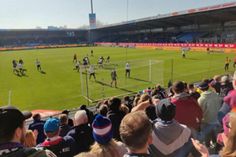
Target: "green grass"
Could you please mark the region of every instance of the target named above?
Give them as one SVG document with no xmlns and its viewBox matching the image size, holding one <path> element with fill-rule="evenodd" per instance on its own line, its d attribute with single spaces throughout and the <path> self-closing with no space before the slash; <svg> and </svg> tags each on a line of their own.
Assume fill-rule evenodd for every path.
<svg viewBox="0 0 236 157">
<path fill-rule="evenodd" d="M 0 105 L 4 105 L 8 104 L 8 95 L 11 90 L 11 103 L 20 108 L 29 110 L 38 109 L 61 109 L 79 107 L 79 105 L 87 103 L 86 99 L 82 98 L 81 87 L 80 73 L 73 71 L 73 65 L 72 61 L 74 53 L 78 54 L 80 60 L 89 53 L 91 48 L 65 48 L 63 49 L 44 49 L 34 50 L 14 51 L 0 52 Z M 96 64 L 99 56 L 111 56 L 111 64 L 118 64 L 117 68 L 118 74 L 118 89 L 109 87 L 110 81 L 110 70 L 108 65 L 108 69 L 97 69 L 97 79 L 100 83 L 96 82 L 92 80 L 88 81 L 89 97 L 94 100 L 126 93 L 130 91 L 138 91 L 155 83 L 162 83 L 163 79 L 165 86 L 171 77 L 172 69 L 171 71 L 172 59 L 173 61 L 173 80 L 183 80 L 188 82 L 192 82 L 201 80 L 204 78 L 212 77 L 216 74 L 224 74 L 224 61 L 226 56 L 229 56 L 232 60 L 235 54 L 210 54 L 195 52 L 191 52 L 187 53 L 187 59 L 182 59 L 180 52 L 163 51 L 157 50 L 139 49 L 110 48 L 104 47 L 93 47 L 95 57 L 90 58 L 92 63 Z M 19 77 L 13 74 L 11 61 L 14 59 L 20 59 L 21 57 L 25 63 L 24 67 L 28 70 L 25 77 Z M 124 65 L 127 59 L 131 64 L 133 79 L 125 79 L 124 74 Z M 152 64 L 152 83 L 148 82 L 149 78 L 149 69 L 148 64 L 149 60 L 156 61 L 163 61 L 160 63 Z M 38 58 L 42 64 L 42 68 L 47 74 L 42 74 L 37 71 L 35 65 L 35 59 Z M 85 80 L 85 75 L 83 75 L 84 92 L 86 95 Z M 233 72 L 232 63 L 230 67 L 230 72 Z"/>
</svg>

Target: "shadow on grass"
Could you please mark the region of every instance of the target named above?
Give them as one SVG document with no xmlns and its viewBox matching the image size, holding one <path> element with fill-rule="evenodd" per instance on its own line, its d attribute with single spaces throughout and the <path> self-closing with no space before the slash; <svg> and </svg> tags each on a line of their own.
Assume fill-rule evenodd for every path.
<svg viewBox="0 0 236 157">
<path fill-rule="evenodd" d="M 132 79 L 138 81 L 145 82 L 149 83 L 150 81 L 137 78 L 134 77 L 131 77 L 127 79 Z"/>
<path fill-rule="evenodd" d="M 111 87 L 111 85 L 107 83 L 100 81 L 97 80 L 96 83 L 100 84 L 104 86 Z M 115 88 L 126 92 L 135 92 L 124 88 L 118 87 Z"/>
<path fill-rule="evenodd" d="M 45 75 L 46 73 L 46 72 L 41 70 L 40 73 Z"/>
</svg>

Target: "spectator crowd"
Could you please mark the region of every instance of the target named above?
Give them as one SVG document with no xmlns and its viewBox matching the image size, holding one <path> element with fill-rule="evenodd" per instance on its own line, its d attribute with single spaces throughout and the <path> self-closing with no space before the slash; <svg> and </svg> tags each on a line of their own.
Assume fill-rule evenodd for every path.
<svg viewBox="0 0 236 157">
<path fill-rule="evenodd" d="M 70 118 L 68 110 L 63 111 L 58 117 L 50 117 L 46 121 L 42 120 L 40 113 L 32 115 L 32 112 L 22 112 L 14 106 L 6 106 L 0 107 L 0 157 L 87 157 L 201 157 L 215 156 L 224 157 L 236 157 L 236 71 L 233 76 L 228 75 L 220 76 L 216 76 L 212 79 L 205 79 L 197 84 L 188 84 L 182 81 L 177 81 L 173 83 L 169 83 L 169 87 L 165 89 L 159 85 L 143 90 L 134 96 L 126 96 L 122 99 L 115 97 L 99 102 L 96 107 L 96 112 L 93 112 L 83 104 L 78 111 Z M 33 121 L 26 130 L 26 120 L 32 117 Z"/>
</svg>

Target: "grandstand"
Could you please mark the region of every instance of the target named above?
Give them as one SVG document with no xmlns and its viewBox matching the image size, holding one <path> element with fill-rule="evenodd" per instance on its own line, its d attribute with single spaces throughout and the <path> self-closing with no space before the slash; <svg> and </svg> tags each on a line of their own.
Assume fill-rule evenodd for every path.
<svg viewBox="0 0 236 157">
<path fill-rule="evenodd" d="M 218 5 L 193 9 L 150 17 L 113 24 L 90 29 L 58 29 L 52 30 L 48 29 L 26 30 L 0 30 L 0 47 L 12 47 L 27 46 L 31 47 L 41 45 L 56 45 L 75 44 L 101 42 L 122 42 L 145 43 L 235 43 L 236 37 L 236 17 L 234 16 L 236 12 L 236 2 Z"/>
</svg>

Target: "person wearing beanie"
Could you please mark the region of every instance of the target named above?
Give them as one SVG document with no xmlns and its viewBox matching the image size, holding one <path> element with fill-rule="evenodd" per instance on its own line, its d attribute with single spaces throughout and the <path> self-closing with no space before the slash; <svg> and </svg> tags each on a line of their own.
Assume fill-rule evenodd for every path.
<svg viewBox="0 0 236 157">
<path fill-rule="evenodd" d="M 153 131 L 152 135 L 153 139 L 153 145 L 150 146 L 150 152 L 151 154 L 155 154 L 155 156 L 162 157 L 168 157 L 172 156 L 179 157 L 187 157 L 190 153 L 194 156 L 197 156 L 198 154 L 194 148 L 191 142 L 191 130 L 185 125 L 181 124 L 174 119 L 174 118 L 176 114 L 176 105 L 172 103 L 169 99 L 162 99 L 156 106 L 157 119 L 153 122 Z"/>
<path fill-rule="evenodd" d="M 207 147 L 210 147 L 210 141 L 212 141 L 216 143 L 216 137 L 219 130 L 219 124 L 217 119 L 217 115 L 219 110 L 220 109 L 222 104 L 222 100 L 219 95 L 218 95 L 214 92 L 210 90 L 209 91 L 209 86 L 207 82 L 202 82 L 199 84 L 199 88 L 202 92 L 200 97 L 198 100 L 199 105 L 201 108 L 203 112 L 203 118 L 201 121 L 201 128 L 199 140 L 201 141 L 205 141 Z"/>
<path fill-rule="evenodd" d="M 127 147 L 128 149 L 128 153 L 123 157 L 151 157 L 151 156 L 148 151 L 148 148 L 151 143 L 152 145 L 152 125 L 144 111 L 139 111 L 135 112 L 132 112 L 126 115 L 122 121 L 120 127 L 120 132 L 121 138 L 123 142 Z"/>
<path fill-rule="evenodd" d="M 60 120 L 57 118 L 50 118 L 45 122 L 44 127 L 44 131 L 47 137 L 45 141 L 37 146 L 39 148 L 45 148 L 50 150 L 59 157 L 73 157 L 75 154 L 76 156 L 76 147 L 74 139 L 72 137 L 68 136 L 63 137 L 59 136 L 60 126 Z"/>
<path fill-rule="evenodd" d="M 116 141 L 112 138 L 113 136 L 112 125 L 111 120 L 99 114 L 95 117 L 95 118 L 92 125 L 93 133 L 93 137 L 95 141 L 94 145 L 92 145 L 89 154 L 93 154 L 94 156 L 105 157 L 122 157 L 127 151 L 123 143 Z"/>
</svg>

